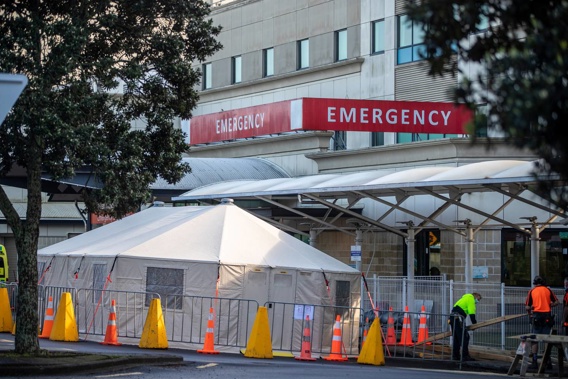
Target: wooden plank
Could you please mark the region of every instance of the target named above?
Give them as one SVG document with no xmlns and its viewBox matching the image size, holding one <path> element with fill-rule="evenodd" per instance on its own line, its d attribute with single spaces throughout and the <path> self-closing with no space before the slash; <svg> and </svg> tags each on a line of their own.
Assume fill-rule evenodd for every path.
<svg viewBox="0 0 568 379">
<path fill-rule="evenodd" d="M 469 326 L 468 330 L 472 331 L 480 328 L 492 325 L 521 317 L 526 316 L 526 312 L 521 314 L 501 316 L 472 325 Z M 416 343 L 417 346 L 422 344 L 439 340 L 448 337 L 452 335 L 452 331 L 448 331 L 438 334 L 437 334 L 428 338 L 423 341 Z"/>
</svg>

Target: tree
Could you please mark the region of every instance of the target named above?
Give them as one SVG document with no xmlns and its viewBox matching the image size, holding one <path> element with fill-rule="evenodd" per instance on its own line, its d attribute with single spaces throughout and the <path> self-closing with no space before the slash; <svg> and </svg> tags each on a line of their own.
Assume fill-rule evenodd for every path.
<svg viewBox="0 0 568 379">
<path fill-rule="evenodd" d="M 193 65 L 219 50 L 221 46 L 215 39 L 221 30 L 208 17 L 211 8 L 202 0 L 74 0 L 18 0 L 0 2 L 0 72 L 25 74 L 30 82 L 0 129 L 0 175 L 5 175 L 17 165 L 27 172 L 27 207 L 25 220 L 21 220 L 4 191 L 0 188 L 0 208 L 15 236 L 18 255 L 18 301 L 15 349 L 17 353 L 38 353 L 38 291 L 37 253 L 41 208 L 41 173 L 52 175 L 55 180 L 72 176 L 77 168 L 86 166 L 92 169 L 93 176 L 105 186 L 101 190 L 83 191 L 84 200 L 89 210 L 121 217 L 137 208 L 148 198 L 149 186 L 159 175 L 171 183 L 177 182 L 190 168 L 180 163 L 181 155 L 186 149 L 182 132 L 174 127 L 173 120 L 177 117 L 188 119 L 199 98 L 195 88 L 200 80 L 199 68 Z M 130 127 L 135 120 L 143 120 L 144 126 L 135 130 Z"/>
<path fill-rule="evenodd" d="M 562 181 L 568 179 L 568 133 L 564 132 L 568 121 L 568 0 L 527 0 L 515 2 L 496 0 L 471 0 L 449 1 L 423 0 L 406 2 L 409 18 L 422 25 L 424 33 L 425 55 L 428 60 L 431 75 L 442 75 L 450 73 L 468 74 L 456 89 L 456 101 L 464 103 L 475 109 L 479 105 L 487 106 L 485 114 L 479 113 L 470 132 L 472 136 L 487 129 L 488 134 L 497 131 L 507 140 L 518 147 L 529 149 L 542 159 L 536 170 L 542 180 L 536 191 L 544 198 L 564 209 L 568 206 L 568 196 L 566 189 L 549 180 L 557 174 Z M 480 70 L 474 75 L 468 73 L 466 69 Z"/>
</svg>

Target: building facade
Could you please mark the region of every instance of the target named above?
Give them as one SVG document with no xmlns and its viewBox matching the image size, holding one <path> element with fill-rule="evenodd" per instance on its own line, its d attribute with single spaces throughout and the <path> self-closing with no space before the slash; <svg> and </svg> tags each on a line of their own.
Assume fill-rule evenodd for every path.
<svg viewBox="0 0 568 379">
<path fill-rule="evenodd" d="M 433 78 L 427 75 L 428 67 L 419 54 L 423 47 L 420 27 L 412 24 L 404 13 L 404 0 L 302 0 L 290 1 L 268 0 L 212 0 L 212 20 L 223 27 L 219 40 L 225 47 L 205 62 L 196 62 L 202 73 L 200 102 L 192 120 L 182 122 L 182 127 L 189 133 L 190 157 L 260 157 L 272 161 L 294 177 L 321 174 L 351 173 L 379 169 L 399 171 L 418 167 L 447 166 L 455 167 L 490 160 L 535 160 L 535 156 L 494 139 L 489 150 L 483 139 L 474 146 L 464 133 L 432 133 L 376 130 L 360 131 L 338 130 L 282 130 L 264 134 L 195 143 L 191 142 L 197 131 L 191 128 L 201 116 L 230 113 L 302 98 L 452 103 L 451 89 L 461 80 L 459 75 Z M 471 217 L 477 225 L 473 256 L 476 280 L 506 283 L 512 285 L 531 285 L 531 236 L 501 224 L 484 223 L 483 218 L 468 215 L 456 208 L 446 212 L 446 223 Z M 414 268 L 414 275 L 425 275 L 440 272 L 451 279 L 463 280 L 467 239 L 450 231 L 430 225 L 417 234 Z M 568 242 L 564 226 L 549 212 L 518 205 L 509 210 L 500 212 L 527 231 L 534 225 L 523 216 L 532 216 L 543 222 L 539 241 L 541 273 L 547 276 L 551 284 L 561 285 L 566 270 Z M 362 236 L 362 270 L 368 274 L 387 275 L 407 275 L 409 266 L 405 254 L 406 242 L 397 235 L 380 230 L 366 230 Z M 317 233 L 316 247 L 350 264 L 353 235 L 322 227 Z M 498 193 L 488 196 L 470 195 L 478 208 L 505 201 Z M 372 204 L 364 204 L 362 214 L 378 219 L 384 211 Z M 408 215 L 389 218 L 390 226 L 405 229 L 400 223 L 408 219 Z M 292 220 L 293 227 L 308 233 L 310 226 Z M 347 218 L 340 218 L 335 222 L 349 230 Z M 465 73 L 474 74 L 479 68 L 462 66 Z M 423 207 L 418 199 L 414 209 Z"/>
</svg>

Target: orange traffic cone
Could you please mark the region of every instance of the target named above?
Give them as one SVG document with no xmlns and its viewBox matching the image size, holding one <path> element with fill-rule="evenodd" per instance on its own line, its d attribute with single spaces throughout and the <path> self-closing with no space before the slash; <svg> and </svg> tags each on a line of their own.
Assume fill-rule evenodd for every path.
<svg viewBox="0 0 568 379">
<path fill-rule="evenodd" d="M 361 349 L 362 349 L 366 341 L 368 333 L 368 327 L 369 321 L 368 316 L 365 320 L 364 330 L 363 331 L 363 335 L 361 343 Z"/>
<path fill-rule="evenodd" d="M 427 339 L 428 339 L 428 334 L 427 319 L 426 314 L 425 307 L 426 306 L 422 305 L 419 326 L 418 338 L 418 342 L 421 342 Z M 427 344 L 431 344 L 429 341 Z"/>
<path fill-rule="evenodd" d="M 49 296 L 48 300 L 48 304 L 45 315 L 44 322 L 41 334 L 37 337 L 42 338 L 49 338 L 52 330 L 54 320 L 54 316 L 53 301 L 52 296 Z"/>
<path fill-rule="evenodd" d="M 394 329 L 394 324 L 393 311 L 392 307 L 389 307 L 389 311 L 387 324 L 387 328 L 386 345 L 395 345 L 397 344 L 395 328 Z"/>
<path fill-rule="evenodd" d="M 323 357 L 324 360 L 335 361 L 346 361 L 348 360 L 347 356 L 342 354 L 342 345 L 341 328 L 340 319 L 341 321 L 340 315 L 337 315 L 333 330 L 333 334 L 331 348 L 331 352 L 329 356 Z"/>
<path fill-rule="evenodd" d="M 309 315 L 306 316 L 302 341 L 301 352 L 299 357 L 295 357 L 296 360 L 309 361 L 315 361 L 316 359 L 311 357 L 311 334 L 310 329 L 311 331 Z"/>
<path fill-rule="evenodd" d="M 412 334 L 410 324 L 410 319 L 408 313 L 408 306 L 405 306 L 405 311 L 403 321 L 403 325 L 399 345 L 406 346 L 411 346 L 413 345 L 412 338 Z"/>
<path fill-rule="evenodd" d="M 204 346 L 202 350 L 198 350 L 197 353 L 210 354 L 219 354 L 219 351 L 214 350 L 214 311 L 211 306 L 209 313 L 206 332 L 205 337 Z"/>
<path fill-rule="evenodd" d="M 100 344 L 107 345 L 112 345 L 119 346 L 122 344 L 118 342 L 118 334 L 116 320 L 116 306 L 114 298 L 111 302 L 111 308 L 107 325 L 106 333 L 104 341 Z"/>
</svg>

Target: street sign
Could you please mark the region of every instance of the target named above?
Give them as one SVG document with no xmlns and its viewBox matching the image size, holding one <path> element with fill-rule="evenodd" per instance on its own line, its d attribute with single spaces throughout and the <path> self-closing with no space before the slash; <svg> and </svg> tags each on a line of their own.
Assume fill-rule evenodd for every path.
<svg viewBox="0 0 568 379">
<path fill-rule="evenodd" d="M 361 246 L 357 245 L 353 245 L 352 247 L 351 245 L 351 261 L 361 261 Z"/>
<path fill-rule="evenodd" d="M 29 81 L 25 75 L 19 75 L 0 73 L 0 124 L 2 123 L 9 112 L 12 108 L 16 101 Z"/>
</svg>

